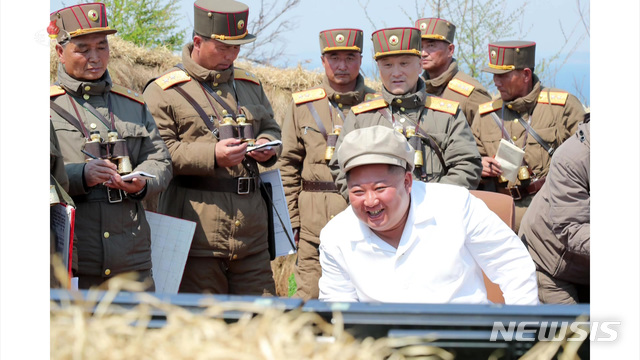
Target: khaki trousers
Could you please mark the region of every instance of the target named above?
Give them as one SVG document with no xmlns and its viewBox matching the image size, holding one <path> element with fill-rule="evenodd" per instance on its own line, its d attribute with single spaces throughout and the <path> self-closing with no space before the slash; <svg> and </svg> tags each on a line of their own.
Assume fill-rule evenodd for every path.
<svg viewBox="0 0 640 360">
<path fill-rule="evenodd" d="M 300 238 L 298 246 L 297 259 L 297 264 L 295 270 L 295 278 L 297 286 L 297 292 L 295 293 L 295 297 L 301 298 L 305 301 L 312 299 L 317 299 L 319 296 L 319 288 L 318 283 L 322 273 L 319 261 L 319 240 L 314 241 L 310 241 L 307 239 Z"/>
<path fill-rule="evenodd" d="M 536 271 L 539 293 L 539 300 L 545 304 L 566 304 L 589 303 L 590 299 L 590 286 L 586 285 L 576 284 L 554 278 L 545 272 L 538 270 Z"/>
<path fill-rule="evenodd" d="M 275 284 L 268 251 L 266 250 L 236 260 L 225 258 L 203 257 L 188 257 L 178 293 L 200 293 L 246 295 L 276 295 Z"/>
</svg>

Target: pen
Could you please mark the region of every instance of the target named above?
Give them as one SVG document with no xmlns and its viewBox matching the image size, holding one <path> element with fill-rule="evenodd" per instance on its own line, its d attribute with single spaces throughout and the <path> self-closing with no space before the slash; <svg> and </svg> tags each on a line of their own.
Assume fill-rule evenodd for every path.
<svg viewBox="0 0 640 360">
<path fill-rule="evenodd" d="M 90 153 L 89 153 L 83 149 L 81 149 L 81 152 L 86 155 L 93 159 L 99 159 L 99 158 L 95 156 Z"/>
</svg>

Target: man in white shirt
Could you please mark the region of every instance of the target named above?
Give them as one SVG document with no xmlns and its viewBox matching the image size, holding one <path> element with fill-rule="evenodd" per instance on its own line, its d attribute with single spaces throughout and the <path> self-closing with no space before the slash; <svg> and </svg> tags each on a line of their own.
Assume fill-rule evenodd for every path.
<svg viewBox="0 0 640 360">
<path fill-rule="evenodd" d="M 320 232 L 320 261 L 323 273 L 319 282 L 320 300 L 353 302 L 357 301 L 407 303 L 489 303 L 483 279 L 482 271 L 502 289 L 506 304 L 537 305 L 538 301 L 534 264 L 524 245 L 512 230 L 480 200 L 470 195 L 465 188 L 453 185 L 413 181 L 414 151 L 402 134 L 384 126 L 375 126 L 355 130 L 346 136 L 338 151 L 338 161 L 346 176 L 349 192 L 350 206 L 331 220 Z"/>
</svg>

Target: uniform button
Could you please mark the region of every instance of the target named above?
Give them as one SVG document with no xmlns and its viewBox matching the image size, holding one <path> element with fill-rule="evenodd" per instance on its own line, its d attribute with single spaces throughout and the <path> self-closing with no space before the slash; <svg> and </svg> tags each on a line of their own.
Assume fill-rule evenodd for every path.
<svg viewBox="0 0 640 360">
<path fill-rule="evenodd" d="M 341 102 L 340 104 L 339 102 L 338 107 L 342 109 L 343 108 L 343 104 Z"/>
<path fill-rule="evenodd" d="M 234 254 L 232 258 L 234 260 L 236 260 L 238 256 L 236 255 L 238 254 Z"/>
<path fill-rule="evenodd" d="M 222 76 L 220 74 L 216 74 L 216 78 L 220 78 Z"/>
<path fill-rule="evenodd" d="M 95 123 L 91 123 L 90 126 L 91 129 L 96 129 L 97 125 Z"/>
<path fill-rule="evenodd" d="M 217 87 L 219 84 L 216 82 L 214 82 L 213 85 L 215 87 Z"/>
<path fill-rule="evenodd" d="M 518 119 L 514 119 L 514 123 L 518 123 Z"/>
<path fill-rule="evenodd" d="M 404 109 L 406 108 L 402 107 L 399 109 L 404 112 L 406 110 Z"/>
<path fill-rule="evenodd" d="M 241 222 L 238 220 L 235 221 L 235 226 L 237 227 L 241 225 Z"/>
<path fill-rule="evenodd" d="M 397 99 L 396 102 L 397 103 L 399 104 L 403 102 L 402 101 L 401 99 Z"/>
<path fill-rule="evenodd" d="M 111 272 L 110 269 L 106 269 L 105 271 L 105 275 L 110 275 Z"/>
<path fill-rule="evenodd" d="M 83 95 L 83 97 L 85 100 L 89 100 L 90 96 L 88 94 L 84 94 L 86 95 Z"/>
<path fill-rule="evenodd" d="M 338 94 L 336 94 L 335 97 L 335 99 L 340 99 L 340 95 Z"/>
<path fill-rule="evenodd" d="M 331 214 L 330 219 L 333 219 L 335 216 L 336 215 L 332 215 Z"/>
<path fill-rule="evenodd" d="M 110 235 L 109 232 L 106 232 L 102 235 L 104 235 L 104 238 L 109 238 Z"/>
<path fill-rule="evenodd" d="M 91 87 L 89 86 L 85 86 L 84 90 L 87 91 L 91 90 Z"/>
<path fill-rule="evenodd" d="M 517 140 L 517 137 L 516 136 L 512 136 L 512 140 L 515 141 Z"/>
<path fill-rule="evenodd" d="M 513 106 L 514 105 L 510 104 L 506 106 L 510 109 L 514 108 L 513 107 Z"/>
<path fill-rule="evenodd" d="M 218 94 L 216 95 L 222 95 L 222 91 L 220 90 L 219 89 L 216 93 Z"/>
</svg>

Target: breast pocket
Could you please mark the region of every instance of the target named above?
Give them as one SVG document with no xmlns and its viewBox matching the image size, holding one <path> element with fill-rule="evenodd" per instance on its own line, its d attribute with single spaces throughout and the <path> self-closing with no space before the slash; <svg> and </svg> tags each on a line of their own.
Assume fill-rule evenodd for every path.
<svg viewBox="0 0 640 360">
<path fill-rule="evenodd" d="M 528 157 L 526 160 L 529 165 L 535 173 L 539 172 L 543 169 L 548 168 L 550 160 L 550 156 L 547 150 L 530 134 L 527 139 Z M 557 131 L 555 127 L 549 127 L 547 128 L 533 129 L 547 145 L 553 148 L 557 148 Z"/>
<path fill-rule="evenodd" d="M 135 167 L 138 163 L 137 158 L 142 146 L 145 139 L 149 137 L 149 134 L 147 130 L 143 125 L 134 123 L 126 122 L 116 122 L 116 129 L 121 138 L 125 139 L 127 143 L 127 147 L 132 165 Z"/>
</svg>

